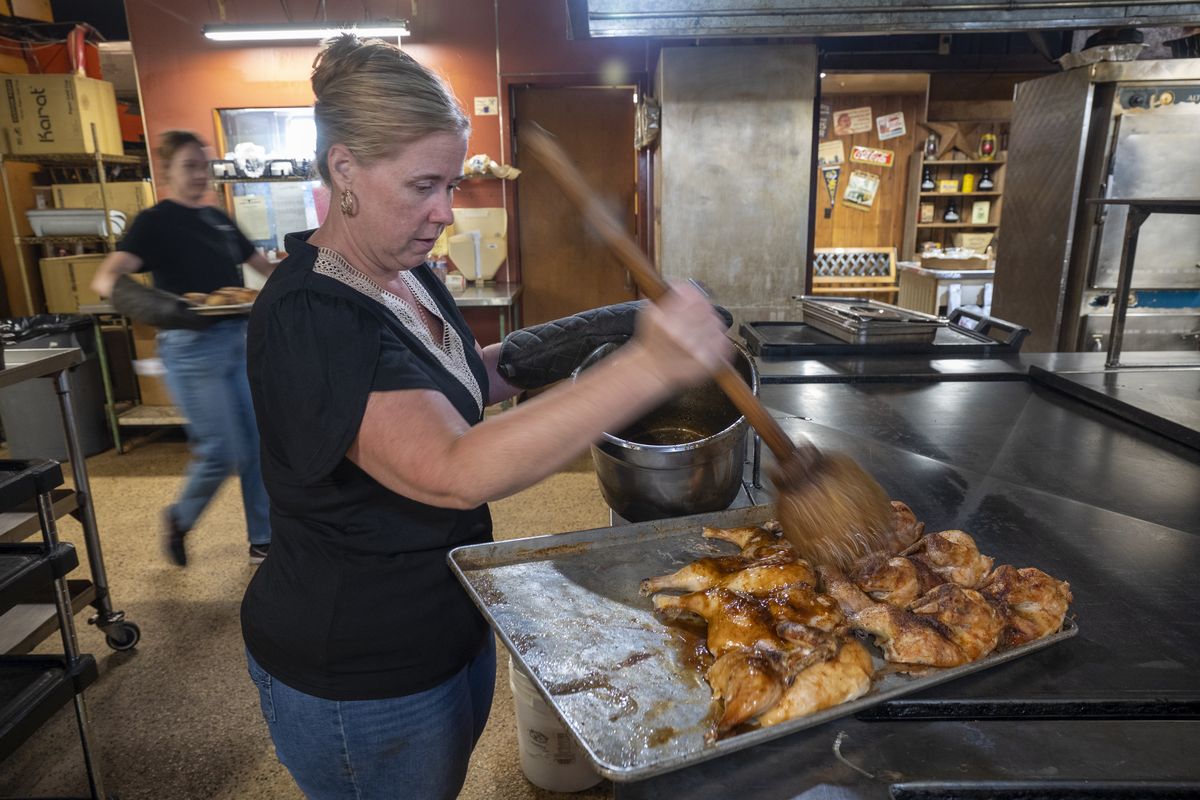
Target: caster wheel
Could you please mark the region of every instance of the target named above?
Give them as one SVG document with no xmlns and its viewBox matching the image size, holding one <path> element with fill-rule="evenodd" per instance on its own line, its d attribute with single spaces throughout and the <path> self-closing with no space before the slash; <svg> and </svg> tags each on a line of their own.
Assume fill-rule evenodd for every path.
<svg viewBox="0 0 1200 800">
<path fill-rule="evenodd" d="M 105 640 L 109 647 L 117 651 L 124 651 L 134 648 L 140 639 L 140 629 L 134 622 L 121 622 L 111 627 L 106 633 Z"/>
</svg>

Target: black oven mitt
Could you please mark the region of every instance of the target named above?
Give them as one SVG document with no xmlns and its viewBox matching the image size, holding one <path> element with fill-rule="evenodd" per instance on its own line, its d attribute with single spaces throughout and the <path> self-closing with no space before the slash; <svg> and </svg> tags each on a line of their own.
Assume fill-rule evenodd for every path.
<svg viewBox="0 0 1200 800">
<path fill-rule="evenodd" d="M 535 389 L 566 378 L 597 348 L 608 343 L 622 344 L 634 334 L 636 314 L 646 301 L 633 301 L 594 309 L 538 325 L 513 331 L 502 340 L 497 370 L 509 384 L 522 389 Z M 732 326 L 732 317 L 726 309 L 714 305 L 714 310 L 724 319 L 727 327 Z"/>
<path fill-rule="evenodd" d="M 163 329 L 182 329 L 201 330 L 210 326 L 214 318 L 202 316 L 193 311 L 194 306 L 181 297 L 155 288 L 145 286 L 122 274 L 115 282 L 110 301 L 116 311 L 137 321 Z"/>
</svg>

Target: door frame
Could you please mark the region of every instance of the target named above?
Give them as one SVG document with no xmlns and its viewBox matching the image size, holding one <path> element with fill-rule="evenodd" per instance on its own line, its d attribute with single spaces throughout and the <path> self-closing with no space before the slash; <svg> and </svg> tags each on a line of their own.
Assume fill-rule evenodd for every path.
<svg viewBox="0 0 1200 800">
<path fill-rule="evenodd" d="M 501 76 L 501 89 L 506 100 L 502 131 L 508 140 L 501 143 L 501 149 L 508 152 L 508 161 L 516 165 L 519 145 L 517 136 L 516 101 L 517 91 L 523 89 L 624 88 L 633 89 L 638 97 L 645 97 L 649 90 L 649 77 L 645 72 L 631 74 L 629 83 L 614 84 L 604 81 L 599 74 L 572 74 L 534 75 L 514 74 Z M 652 216 L 652 171 L 655 165 L 654 146 L 634 152 L 638 183 L 635 190 L 636 212 L 636 228 L 635 239 L 640 248 L 654 261 L 653 248 L 654 244 Z M 518 282 L 523 280 L 520 253 L 520 220 L 515 181 L 504 181 L 505 206 L 508 210 L 508 258 Z M 634 131 L 630 130 L 630 143 L 632 147 Z"/>
</svg>

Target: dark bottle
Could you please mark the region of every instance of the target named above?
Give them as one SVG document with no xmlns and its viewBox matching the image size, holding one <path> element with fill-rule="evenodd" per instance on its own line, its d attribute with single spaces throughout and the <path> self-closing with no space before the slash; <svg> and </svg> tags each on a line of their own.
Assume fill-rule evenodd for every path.
<svg viewBox="0 0 1200 800">
<path fill-rule="evenodd" d="M 932 175 L 931 168 L 925 167 L 923 171 L 923 175 L 920 187 L 920 191 L 933 191 L 936 187 Z"/>
<path fill-rule="evenodd" d="M 978 188 L 983 191 L 989 191 L 994 189 L 994 183 L 991 176 L 990 167 L 986 166 L 982 168 L 982 174 L 978 184 Z"/>
<path fill-rule="evenodd" d="M 960 216 L 957 210 L 955 200 L 949 199 L 943 217 L 944 222 L 954 223 L 960 221 Z"/>
</svg>

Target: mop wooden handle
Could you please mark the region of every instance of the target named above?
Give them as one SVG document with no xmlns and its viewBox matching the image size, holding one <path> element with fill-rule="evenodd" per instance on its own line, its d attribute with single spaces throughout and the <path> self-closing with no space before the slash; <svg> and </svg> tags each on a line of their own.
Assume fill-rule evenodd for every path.
<svg viewBox="0 0 1200 800">
<path fill-rule="evenodd" d="M 631 274 L 642 292 L 655 302 L 670 290 L 647 257 L 589 187 L 583 177 L 549 134 L 539 126 L 530 123 L 521 129 L 520 144 L 526 145 L 588 222 Z M 760 435 L 781 464 L 795 456 L 796 446 L 731 364 L 725 363 L 713 375 L 714 380 Z"/>
</svg>

